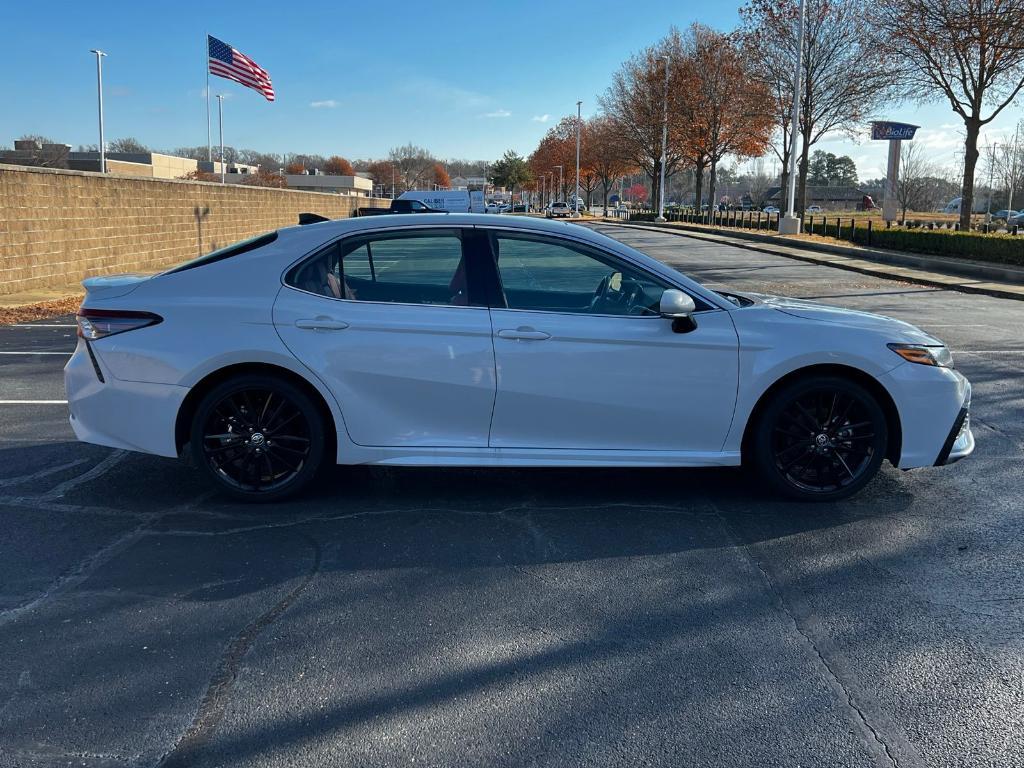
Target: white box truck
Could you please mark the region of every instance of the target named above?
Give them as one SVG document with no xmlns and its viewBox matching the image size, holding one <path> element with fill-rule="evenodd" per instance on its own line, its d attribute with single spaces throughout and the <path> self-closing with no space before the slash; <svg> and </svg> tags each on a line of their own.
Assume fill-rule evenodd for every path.
<svg viewBox="0 0 1024 768">
<path fill-rule="evenodd" d="M 485 213 L 485 205 L 482 191 L 450 190 L 439 190 L 435 191 L 421 190 L 411 190 L 401 194 L 398 200 L 419 200 L 432 209 L 460 213 Z"/>
</svg>

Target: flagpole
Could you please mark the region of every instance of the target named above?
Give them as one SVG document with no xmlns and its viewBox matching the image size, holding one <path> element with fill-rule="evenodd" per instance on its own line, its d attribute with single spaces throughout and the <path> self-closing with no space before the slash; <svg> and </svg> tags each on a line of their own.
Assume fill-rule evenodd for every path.
<svg viewBox="0 0 1024 768">
<path fill-rule="evenodd" d="M 223 94 L 217 94 L 218 104 L 219 124 L 220 146 L 221 184 L 226 183 L 226 168 L 224 158 L 223 116 Z"/>
<path fill-rule="evenodd" d="M 211 120 L 210 97 L 210 83 L 209 60 L 209 36 L 206 32 L 205 41 L 205 57 L 204 62 L 206 73 L 206 95 L 207 117 L 208 139 L 208 162 L 212 162 L 212 141 Z"/>
</svg>

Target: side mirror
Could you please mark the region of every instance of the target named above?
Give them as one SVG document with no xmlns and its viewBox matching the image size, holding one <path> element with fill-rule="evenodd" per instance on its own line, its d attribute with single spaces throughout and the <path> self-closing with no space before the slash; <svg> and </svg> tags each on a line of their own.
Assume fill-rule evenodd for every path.
<svg viewBox="0 0 1024 768">
<path fill-rule="evenodd" d="M 687 294 L 677 289 L 666 289 L 663 294 L 660 301 L 659 309 L 661 316 L 673 320 L 672 328 L 675 333 L 685 333 L 695 330 L 698 325 L 693 317 L 696 307 L 694 300 Z"/>
</svg>

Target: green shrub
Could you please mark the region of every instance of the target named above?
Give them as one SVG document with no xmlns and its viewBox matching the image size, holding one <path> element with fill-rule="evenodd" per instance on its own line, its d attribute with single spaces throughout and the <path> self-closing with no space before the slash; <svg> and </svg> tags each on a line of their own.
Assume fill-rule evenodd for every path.
<svg viewBox="0 0 1024 768">
<path fill-rule="evenodd" d="M 1007 234 L 989 234 L 948 230 L 930 230 L 882 229 L 872 230 L 871 246 L 894 250 L 1024 266 L 1024 237 Z M 865 244 L 867 237 L 866 228 L 858 227 L 855 240 L 859 244 Z"/>
</svg>

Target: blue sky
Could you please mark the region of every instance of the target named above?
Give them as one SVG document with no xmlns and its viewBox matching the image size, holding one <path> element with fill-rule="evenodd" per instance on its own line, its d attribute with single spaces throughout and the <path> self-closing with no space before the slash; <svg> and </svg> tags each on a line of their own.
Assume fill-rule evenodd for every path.
<svg viewBox="0 0 1024 768">
<path fill-rule="evenodd" d="M 582 99 L 584 115 L 593 113 L 614 69 L 629 55 L 661 37 L 672 23 L 682 28 L 695 20 L 723 30 L 736 25 L 738 3 L 649 1 L 642 6 L 600 0 L 578 5 L 574 14 L 549 2 L 406 2 L 353 4 L 312 0 L 291 6 L 273 2 L 133 2 L 47 3 L 45 11 L 30 3 L 11 3 L 5 8 L 6 48 L 4 73 L 0 76 L 5 105 L 0 114 L 0 146 L 23 133 L 40 133 L 73 145 L 96 142 L 95 67 L 89 48 L 103 48 L 107 139 L 132 136 L 157 149 L 206 143 L 204 32 L 208 31 L 250 56 L 271 74 L 278 99 L 274 104 L 233 82 L 212 78 L 213 93 L 225 92 L 225 141 L 231 145 L 261 150 L 339 154 L 352 158 L 384 156 L 390 147 L 412 141 L 445 158 L 491 159 L 510 148 L 528 154 L 549 126 Z M 960 143 L 958 122 L 946 104 L 893 107 L 884 116 L 925 125 L 919 136 L 937 161 L 951 163 Z M 862 178 L 884 175 L 885 144 L 835 137 L 821 143 L 820 148 L 854 156 Z M 1024 114 L 1019 107 L 993 125 L 989 138 L 1010 130 Z"/>
</svg>

